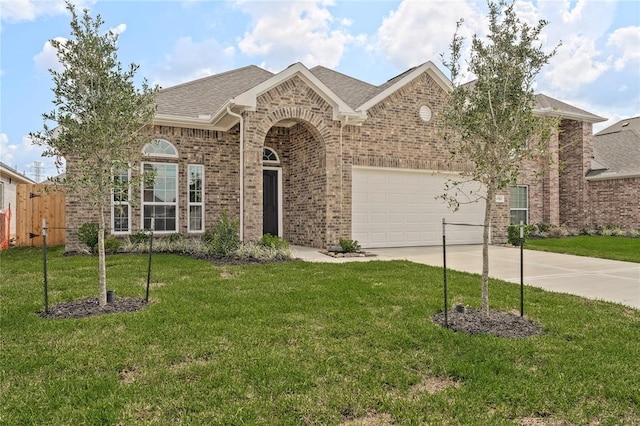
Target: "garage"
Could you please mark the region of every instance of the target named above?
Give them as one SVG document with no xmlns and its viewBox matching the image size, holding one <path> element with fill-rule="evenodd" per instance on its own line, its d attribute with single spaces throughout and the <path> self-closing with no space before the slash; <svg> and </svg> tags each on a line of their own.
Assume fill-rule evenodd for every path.
<svg viewBox="0 0 640 426">
<path fill-rule="evenodd" d="M 459 178 L 459 175 L 425 171 L 393 169 L 354 167 L 352 174 L 352 239 L 357 240 L 364 248 L 426 246 L 442 244 L 442 218 L 449 222 L 479 224 L 483 224 L 485 201 L 481 200 L 468 204 L 461 204 L 458 211 L 452 212 L 444 201 L 435 198 L 444 193 L 445 184 L 451 179 Z M 447 244 L 478 244 L 482 242 L 482 227 L 447 226 Z M 466 184 L 465 189 L 474 191 L 479 188 L 479 184 Z"/>
</svg>

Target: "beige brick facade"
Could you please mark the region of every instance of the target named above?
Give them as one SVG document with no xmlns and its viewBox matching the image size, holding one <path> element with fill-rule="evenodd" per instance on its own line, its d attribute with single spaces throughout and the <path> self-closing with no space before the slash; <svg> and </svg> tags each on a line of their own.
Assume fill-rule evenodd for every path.
<svg viewBox="0 0 640 426">
<path fill-rule="evenodd" d="M 178 164 L 178 232 L 187 234 L 187 169 L 189 164 L 204 165 L 205 227 L 210 228 L 224 210 L 232 218 L 240 219 L 240 131 L 244 132 L 243 198 L 244 202 L 243 232 L 245 241 L 255 241 L 262 236 L 263 200 L 263 171 L 265 166 L 279 169 L 282 180 L 282 236 L 295 244 L 322 248 L 336 245 L 339 238 L 351 237 L 352 166 L 363 166 L 418 170 L 461 172 L 468 166 L 451 162 L 449 150 L 439 133 L 437 123 L 447 100 L 447 92 L 432 76 L 425 72 L 368 109 L 366 121 L 355 125 L 335 117 L 335 105 L 304 79 L 294 75 L 257 96 L 255 108 L 242 111 L 242 121 L 227 131 L 203 130 L 178 126 L 156 125 L 150 130 L 149 139 L 164 139 L 175 145 L 179 157 L 149 160 Z M 587 182 L 584 177 L 591 157 L 591 124 L 563 119 L 560 131 L 550 142 L 551 166 L 530 165 L 523 171 L 521 183 L 529 186 L 529 222 L 564 223 L 574 225 L 585 223 L 593 216 L 624 215 L 613 209 L 602 208 L 603 200 L 613 197 L 615 183 Z M 93 220 L 88 210 L 82 203 L 82 198 L 70 194 L 67 198 L 67 250 L 77 249 L 76 230 L 82 223 Z M 505 203 L 496 204 L 492 217 L 493 242 L 504 242 L 509 218 L 509 193 L 504 191 Z M 279 159 L 278 163 L 262 164 L 264 146 L 274 149 Z M 132 233 L 141 230 L 141 211 L 139 206 L 132 209 Z M 424 104 L 432 109 L 433 119 L 427 122 L 420 118 L 419 111 Z M 630 197 L 637 180 L 618 196 Z M 67 161 L 68 173 L 74 173 L 74 162 L 71 156 Z M 638 223 L 636 218 L 628 223 Z"/>
</svg>

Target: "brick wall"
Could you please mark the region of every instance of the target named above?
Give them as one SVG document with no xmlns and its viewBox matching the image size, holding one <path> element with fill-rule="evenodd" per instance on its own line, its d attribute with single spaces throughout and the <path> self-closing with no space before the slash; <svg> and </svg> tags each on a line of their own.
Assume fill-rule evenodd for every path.
<svg viewBox="0 0 640 426">
<path fill-rule="evenodd" d="M 624 228 L 635 229 L 640 229 L 640 177 L 634 177 L 632 178 L 615 179 L 591 181 L 587 183 L 589 192 L 588 213 L 589 221 L 582 225 L 586 226 L 618 225 Z"/>
</svg>

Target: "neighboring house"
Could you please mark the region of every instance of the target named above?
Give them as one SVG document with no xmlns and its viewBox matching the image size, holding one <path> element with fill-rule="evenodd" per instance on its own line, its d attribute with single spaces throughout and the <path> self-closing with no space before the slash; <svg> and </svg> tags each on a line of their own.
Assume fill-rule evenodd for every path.
<svg viewBox="0 0 640 426">
<path fill-rule="evenodd" d="M 467 169 L 469 165 L 450 161 L 449 147 L 443 142 L 437 123 L 451 89 L 450 82 L 434 64 L 428 61 L 376 86 L 319 66 L 309 69 L 299 62 L 276 74 L 252 65 L 161 90 L 157 96 L 157 113 L 146 145 L 139 148 L 146 154 L 142 168 L 156 171 L 155 185 L 144 188 L 139 206 L 129 204 L 128 194 L 114 194 L 111 225 L 113 235 L 124 235 L 149 228 L 153 216 L 156 232 L 196 235 L 213 226 L 224 211 L 239 221 L 242 240 L 256 241 L 265 233 L 280 235 L 294 244 L 323 248 L 335 246 L 340 238 L 356 239 L 365 247 L 418 246 L 440 244 L 443 217 L 449 222 L 482 224 L 484 203 L 463 204 L 455 214 L 437 197 L 443 193 L 445 183 Z M 554 166 L 549 169 L 531 165 L 530 170 L 545 170 L 543 174 L 523 173 L 522 185 L 503 193 L 492 220 L 494 242 L 504 241 L 510 217 L 515 221 L 560 223 L 571 218 L 576 196 L 580 200 L 591 152 L 593 123 L 604 120 L 594 115 L 540 94 L 536 112 L 562 117 L 560 133 L 549 143 Z M 79 197 L 67 195 L 67 250 L 73 250 L 78 243 L 74 229 L 92 219 Z M 480 243 L 481 228 L 450 226 L 447 237 L 449 243 Z M 74 170 L 72 157 L 67 158 L 67 174 Z M 131 176 L 126 171 L 116 178 L 127 181 Z"/>
<path fill-rule="evenodd" d="M 0 213 L 6 214 L 10 207 L 11 209 L 11 214 L 9 238 L 11 239 L 15 238 L 16 232 L 16 214 L 17 192 L 17 184 L 35 184 L 36 182 L 16 170 L 1 162 L 0 163 Z M 0 226 L 4 226 L 4 223 L 0 223 Z"/>
<path fill-rule="evenodd" d="M 583 220 L 592 225 L 619 225 L 627 228 L 640 229 L 640 116 L 623 120 L 597 133 L 594 138 L 593 155 L 591 162 L 591 169 L 586 175 L 588 195 Z"/>
</svg>

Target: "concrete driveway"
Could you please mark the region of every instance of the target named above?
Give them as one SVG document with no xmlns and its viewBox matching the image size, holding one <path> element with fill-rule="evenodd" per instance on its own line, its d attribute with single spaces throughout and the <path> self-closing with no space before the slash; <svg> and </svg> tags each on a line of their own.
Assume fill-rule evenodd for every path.
<svg viewBox="0 0 640 426">
<path fill-rule="evenodd" d="M 551 291 L 572 294 L 592 299 L 609 301 L 640 309 L 640 264 L 636 263 L 609 260 L 528 250 L 524 250 L 524 280 L 525 284 Z M 376 257 L 356 258 L 335 258 L 321 254 L 317 249 L 293 246 L 293 256 L 307 261 L 339 263 L 353 261 L 388 260 L 405 260 L 439 267 L 443 266 L 442 246 L 400 248 L 366 249 Z M 520 249 L 516 247 L 490 246 L 489 261 L 490 277 L 516 283 L 520 283 Z M 482 245 L 455 245 L 447 247 L 447 268 L 456 270 L 480 274 L 482 270 Z"/>
</svg>

